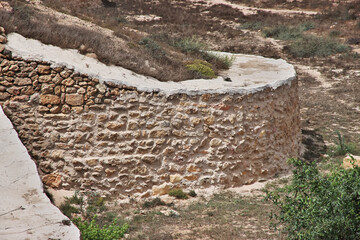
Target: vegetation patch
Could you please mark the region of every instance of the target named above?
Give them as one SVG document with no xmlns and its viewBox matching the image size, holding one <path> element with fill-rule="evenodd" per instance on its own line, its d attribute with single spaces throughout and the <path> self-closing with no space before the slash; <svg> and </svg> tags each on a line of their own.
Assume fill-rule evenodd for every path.
<svg viewBox="0 0 360 240">
<path fill-rule="evenodd" d="M 166 52 L 164 50 L 160 45 L 150 38 L 148 37 L 146 37 L 139 41 L 139 44 L 145 46 L 145 47 L 149 52 L 150 50 L 151 55 L 155 58 L 162 58 L 166 56 Z"/>
<path fill-rule="evenodd" d="M 157 197 L 157 198 L 154 199 L 149 201 L 145 201 L 143 204 L 143 207 L 146 208 L 152 208 L 158 206 L 164 206 L 167 204 L 161 200 L 161 199 Z"/>
<path fill-rule="evenodd" d="M 186 193 L 184 193 L 182 189 L 173 189 L 169 191 L 168 195 L 171 196 L 172 196 L 178 199 L 188 199 L 188 197 Z"/>
<path fill-rule="evenodd" d="M 315 57 L 313 56 L 322 57 L 326 57 L 333 54 L 347 52 L 351 49 L 347 46 L 342 44 L 333 39 L 324 37 L 308 36 L 303 36 L 303 37 L 291 43 L 288 47 L 289 52 L 296 57 Z"/>
<path fill-rule="evenodd" d="M 205 49 L 205 44 L 203 43 L 199 40 L 194 37 L 189 37 L 191 38 L 183 38 L 177 39 L 172 41 L 172 45 L 180 49 L 182 52 L 187 53 L 198 53 L 203 50 Z"/>
<path fill-rule="evenodd" d="M 118 220 L 114 218 L 113 222 L 109 225 L 100 226 L 96 222 L 96 216 L 94 216 L 92 220 L 90 222 L 82 220 L 80 219 L 82 218 L 77 218 L 73 219 L 74 224 L 78 227 L 81 232 L 81 236 L 83 240 L 113 240 L 122 238 L 128 229 L 129 227 L 127 223 L 120 225 L 118 224 Z"/>
<path fill-rule="evenodd" d="M 350 142 L 346 141 L 345 137 L 338 131 L 335 131 L 337 138 L 335 142 L 335 145 L 329 147 L 329 151 L 328 152 L 329 156 L 333 157 L 342 156 L 346 155 L 347 153 L 354 154 L 358 154 L 360 151 L 360 150 L 355 143 Z"/>
<path fill-rule="evenodd" d="M 279 208 L 279 212 L 272 212 L 271 216 L 273 220 L 272 225 L 274 228 L 287 235 L 288 239 L 359 239 L 360 235 L 360 167 L 353 165 L 353 169 L 334 168 L 329 174 L 322 174 L 318 169 L 315 162 L 311 163 L 306 163 L 300 160 L 294 159 L 290 159 L 289 161 L 295 169 L 293 171 L 293 178 L 290 184 L 286 185 L 282 191 L 267 192 L 267 200 L 269 200 Z"/>
<path fill-rule="evenodd" d="M 208 78 L 214 78 L 216 77 L 215 72 L 211 64 L 203 60 L 198 59 L 188 64 L 186 64 L 186 68 L 190 71 L 191 71 L 197 74 L 199 76 L 197 77 Z"/>
</svg>

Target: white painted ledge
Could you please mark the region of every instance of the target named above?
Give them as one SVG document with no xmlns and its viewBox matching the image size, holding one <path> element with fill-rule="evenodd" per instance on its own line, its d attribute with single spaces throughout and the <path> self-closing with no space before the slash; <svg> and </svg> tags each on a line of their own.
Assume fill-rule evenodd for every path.
<svg viewBox="0 0 360 240">
<path fill-rule="evenodd" d="M 205 93 L 234 94 L 246 94 L 261 91 L 266 88 L 270 88 L 275 89 L 284 84 L 288 84 L 295 79 L 296 74 L 293 66 L 281 59 L 271 59 L 258 56 L 239 54 L 233 54 L 235 57 L 235 61 L 229 70 L 223 72 L 221 75 L 230 78 L 232 82 L 224 81 L 224 77 L 218 77 L 214 79 L 200 79 L 188 80 L 180 82 L 161 82 L 154 78 L 140 75 L 121 67 L 115 66 L 108 66 L 92 58 L 80 54 L 77 50 L 71 49 L 62 49 L 58 47 L 50 45 L 46 45 L 36 40 L 25 38 L 17 33 L 12 33 L 8 35 L 8 42 L 5 48 L 13 52 L 13 56 L 21 57 L 28 60 L 48 61 L 52 66 L 65 66 L 78 72 L 97 78 L 102 82 L 108 81 L 136 88 L 140 91 L 151 92 L 155 91 L 164 93 L 166 95 L 171 95 L 179 93 L 184 93 L 190 95 L 200 95 Z M 220 54 L 232 54 L 227 53 L 218 53 Z"/>
<path fill-rule="evenodd" d="M 73 240 L 80 239 L 80 232 L 72 223 L 70 226 L 62 224 L 62 220 L 69 219 L 61 213 L 59 209 L 54 206 L 43 192 L 43 187 L 34 162 L 30 157 L 26 149 L 21 142 L 9 119 L 6 117 L 0 105 L 0 202 L 0 239 L 5 240 L 30 239 L 33 240 L 54 239 Z"/>
</svg>

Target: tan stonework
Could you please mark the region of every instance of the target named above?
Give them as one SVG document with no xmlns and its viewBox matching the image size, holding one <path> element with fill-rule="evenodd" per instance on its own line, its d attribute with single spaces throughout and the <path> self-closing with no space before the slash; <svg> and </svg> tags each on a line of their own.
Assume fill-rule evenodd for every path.
<svg viewBox="0 0 360 240">
<path fill-rule="evenodd" d="M 78 190 L 93 190 L 112 197 L 126 197 L 130 194 L 148 194 L 150 189 L 155 194 L 163 194 L 173 187 L 193 189 L 215 185 L 227 187 L 234 187 L 271 177 L 277 173 L 287 169 L 286 158 L 298 156 L 300 129 L 297 79 L 274 90 L 269 88 L 252 94 L 205 94 L 197 96 L 189 96 L 182 94 L 167 96 L 160 93 L 140 92 L 127 87 L 114 84 L 100 84 L 98 80 L 63 67 L 50 68 L 48 64 L 0 55 L 0 104 L 13 123 L 22 141 L 37 164 L 44 178 L 53 181 L 53 175 L 59 188 Z"/>
</svg>

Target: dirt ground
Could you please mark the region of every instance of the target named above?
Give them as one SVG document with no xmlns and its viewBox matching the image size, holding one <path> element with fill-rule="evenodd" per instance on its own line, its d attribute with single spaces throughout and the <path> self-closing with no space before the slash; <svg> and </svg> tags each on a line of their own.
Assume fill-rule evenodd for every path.
<svg viewBox="0 0 360 240">
<path fill-rule="evenodd" d="M 252 1 L 246 0 L 216 1 L 182 1 L 148 0 L 136 1 L 124 0 L 112 1 L 112 7 L 102 5 L 101 1 L 66 0 L 62 1 L 49 0 L 37 1 L 29 1 L 42 12 L 61 15 L 64 21 L 76 21 L 63 13 L 70 14 L 75 17 L 77 22 L 85 28 L 92 28 L 93 24 L 97 25 L 98 31 L 118 39 L 120 45 L 130 47 L 129 42 L 137 41 L 143 36 L 155 36 L 160 45 L 165 43 L 161 36 L 182 37 L 195 37 L 208 45 L 208 49 L 238 53 L 253 54 L 276 58 L 283 58 L 295 66 L 299 81 L 299 91 L 304 151 L 303 157 L 308 160 L 321 160 L 327 149 L 336 139 L 336 131 L 340 132 L 347 141 L 359 145 L 360 135 L 360 6 L 359 0 L 347 1 L 323 0 L 319 1 L 303 0 L 264 0 Z M 130 228 L 127 239 L 280 239 L 284 238 L 268 228 L 269 220 L 266 215 L 272 207 L 263 202 L 258 195 L 227 194 L 223 193 L 208 199 L 199 199 L 185 206 L 177 201 L 173 207 L 157 207 L 153 209 L 144 209 L 139 205 L 129 210 L 119 208 L 115 211 L 130 222 Z M 290 41 L 271 38 L 264 35 L 266 29 L 279 25 L 295 26 L 309 21 L 314 26 L 305 33 L 334 39 L 350 47 L 349 51 L 322 57 L 297 57 L 288 52 Z M 161 212 L 165 209 L 172 209 L 178 213 L 167 215 Z M 241 27 L 247 24 L 252 27 Z M 147 59 L 136 59 L 141 62 Z"/>
</svg>

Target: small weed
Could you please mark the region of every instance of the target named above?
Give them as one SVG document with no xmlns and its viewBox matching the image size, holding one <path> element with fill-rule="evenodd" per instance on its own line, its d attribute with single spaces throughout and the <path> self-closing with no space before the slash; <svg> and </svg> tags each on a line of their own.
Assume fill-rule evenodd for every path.
<svg viewBox="0 0 360 240">
<path fill-rule="evenodd" d="M 214 216 L 214 212 L 210 211 L 209 212 L 208 210 L 207 215 L 210 217 Z"/>
<path fill-rule="evenodd" d="M 187 194 L 192 197 L 196 197 L 197 195 L 195 191 L 193 190 L 192 190 Z"/>
<path fill-rule="evenodd" d="M 143 204 L 143 207 L 146 208 L 152 208 L 158 206 L 162 206 L 166 205 L 165 202 L 164 202 L 159 198 L 158 197 L 154 199 L 149 201 L 145 201 Z"/>
<path fill-rule="evenodd" d="M 330 31 L 328 35 L 330 36 L 328 37 L 337 37 L 341 35 L 341 32 L 336 30 L 331 30 L 333 31 Z"/>
<path fill-rule="evenodd" d="M 173 189 L 169 191 L 168 195 L 171 196 L 172 196 L 178 199 L 186 199 L 189 197 L 185 194 L 187 193 L 184 193 L 182 189 Z"/>
<path fill-rule="evenodd" d="M 215 72 L 213 69 L 211 64 L 203 60 L 198 59 L 186 65 L 186 68 L 190 71 L 191 71 L 199 75 L 199 77 L 209 78 L 213 78 L 216 77 Z"/>
<path fill-rule="evenodd" d="M 338 156 L 343 156 L 348 153 L 354 154 L 358 152 L 358 147 L 353 143 L 347 143 L 345 140 L 344 136 L 338 131 L 336 131 L 337 139 L 335 146 L 333 146 L 329 147 L 329 156 L 335 157 Z"/>
<path fill-rule="evenodd" d="M 299 25 L 300 29 L 304 30 L 302 31 L 307 31 L 315 28 L 315 26 L 316 26 L 314 22 L 308 21 L 309 22 L 305 22 Z"/>
</svg>

